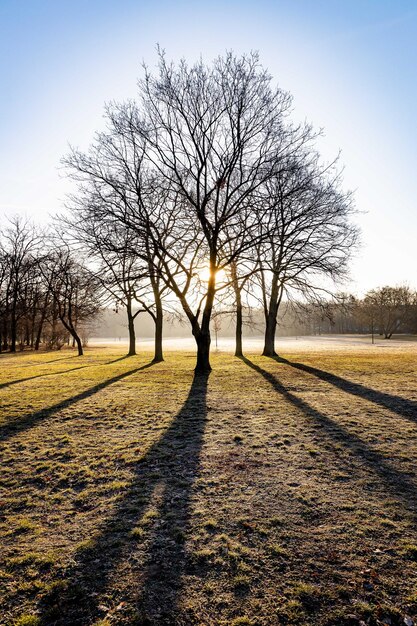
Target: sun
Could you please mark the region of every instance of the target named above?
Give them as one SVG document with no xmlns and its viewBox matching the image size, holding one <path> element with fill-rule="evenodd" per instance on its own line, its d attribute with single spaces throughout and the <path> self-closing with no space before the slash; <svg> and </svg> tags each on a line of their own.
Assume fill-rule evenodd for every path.
<svg viewBox="0 0 417 626">
<path fill-rule="evenodd" d="M 210 277 L 210 269 L 208 265 L 204 265 L 198 272 L 198 275 L 201 281 L 207 283 Z M 227 282 L 227 275 L 224 269 L 221 269 L 216 272 L 216 285 L 221 284 Z"/>
</svg>

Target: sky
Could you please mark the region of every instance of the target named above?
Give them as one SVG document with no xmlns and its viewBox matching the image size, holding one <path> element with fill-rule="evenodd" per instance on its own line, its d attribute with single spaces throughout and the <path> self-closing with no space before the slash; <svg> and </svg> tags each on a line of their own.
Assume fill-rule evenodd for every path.
<svg viewBox="0 0 417 626">
<path fill-rule="evenodd" d="M 306 120 L 325 133 L 318 146 L 326 161 L 339 154 L 344 167 L 344 188 L 354 190 L 358 213 L 355 219 L 362 231 L 362 245 L 351 265 L 351 282 L 342 287 L 359 295 L 377 286 L 405 284 L 417 289 L 417 212 L 415 188 L 417 181 L 417 0 L 247 0 L 202 2 L 195 0 L 0 0 L 0 228 L 8 215 L 23 214 L 45 224 L 51 215 L 60 211 L 71 186 L 60 166 L 60 159 L 68 152 L 69 144 L 85 150 L 102 124 L 104 102 L 135 97 L 143 61 L 151 68 L 155 66 L 157 43 L 166 51 L 167 58 L 194 61 L 201 57 L 207 62 L 230 49 L 238 53 L 258 50 L 262 64 L 269 69 L 275 83 L 293 94 L 295 120 Z"/>
</svg>

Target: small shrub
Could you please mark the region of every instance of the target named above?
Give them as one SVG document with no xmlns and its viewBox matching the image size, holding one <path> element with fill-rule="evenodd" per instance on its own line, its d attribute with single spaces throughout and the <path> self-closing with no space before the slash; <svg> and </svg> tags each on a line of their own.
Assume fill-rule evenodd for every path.
<svg viewBox="0 0 417 626">
<path fill-rule="evenodd" d="M 15 525 L 14 532 L 17 534 L 21 534 L 30 532 L 36 529 L 37 528 L 36 524 L 31 521 L 30 519 L 26 518 L 20 518 L 17 522 L 16 527 Z"/>
<path fill-rule="evenodd" d="M 158 511 L 154 510 L 151 509 L 144 514 L 140 522 L 141 527 L 142 526 L 146 526 L 151 525 L 154 520 L 160 517 Z"/>
<path fill-rule="evenodd" d="M 12 570 L 21 568 L 32 567 L 39 569 L 46 569 L 50 567 L 54 562 L 54 557 L 50 554 L 43 554 L 30 552 L 21 556 L 8 559 L 7 564 L 7 568 Z"/>
<path fill-rule="evenodd" d="M 313 585 L 308 583 L 300 582 L 295 585 L 293 589 L 292 595 L 300 601 L 304 607 L 311 609 L 315 608 L 319 602 L 320 598 L 320 591 L 317 587 Z"/>
</svg>

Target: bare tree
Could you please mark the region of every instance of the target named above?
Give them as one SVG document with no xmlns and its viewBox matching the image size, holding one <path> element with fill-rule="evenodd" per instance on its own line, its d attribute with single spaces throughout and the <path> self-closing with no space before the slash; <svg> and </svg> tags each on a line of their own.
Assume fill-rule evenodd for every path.
<svg viewBox="0 0 417 626">
<path fill-rule="evenodd" d="M 266 229 L 266 235 L 257 248 L 259 268 L 258 276 L 265 319 L 265 339 L 263 356 L 275 356 L 275 339 L 278 311 L 284 295 L 288 298 L 296 296 L 320 303 L 322 295 L 326 293 L 324 277 L 333 281 L 346 277 L 348 261 L 357 241 L 358 229 L 349 221 L 353 211 L 351 196 L 340 191 L 340 175 L 331 168 L 321 168 L 318 164 L 318 157 L 313 153 L 306 153 L 303 160 L 296 162 L 267 183 L 266 188 L 271 208 L 270 221 L 265 225 L 260 221 L 261 227 Z"/>
<path fill-rule="evenodd" d="M 162 185 L 156 183 L 145 164 L 143 142 L 126 118 L 136 114 L 136 107 L 129 105 L 121 116 L 117 108 L 107 107 L 108 130 L 98 134 L 88 153 L 73 150 L 64 160 L 71 177 L 79 183 L 78 194 L 72 196 L 69 205 L 72 217 L 64 219 L 81 243 L 96 253 L 102 266 L 106 268 L 107 287 L 127 310 L 130 341 L 129 353 L 134 354 L 134 317 L 144 310 L 153 318 L 155 326 L 155 343 L 154 362 L 163 361 L 162 337 L 163 333 L 163 302 L 167 287 L 161 276 L 164 253 L 155 249 L 157 240 L 161 247 L 170 247 L 170 220 L 175 221 L 176 211 L 165 211 L 165 221 L 163 225 L 154 223 L 167 195 Z M 140 307 L 133 313 L 134 301 Z"/>
<path fill-rule="evenodd" d="M 88 203 L 85 194 L 81 197 L 72 198 L 71 215 L 59 217 L 60 230 L 65 233 L 66 238 L 70 237 L 72 242 L 88 253 L 91 268 L 107 295 L 107 304 L 113 303 L 117 312 L 121 306 L 126 310 L 129 339 L 128 357 L 136 354 L 136 342 L 135 321 L 141 312 L 148 311 L 152 317 L 154 312 L 146 297 L 150 289 L 149 272 L 149 263 L 138 252 L 138 248 L 141 244 L 132 232 L 114 220 L 101 218 L 102 211 L 97 211 L 92 198 Z"/>
<path fill-rule="evenodd" d="M 9 267 L 6 253 L 3 247 L 3 243 L 0 239 L 0 353 L 3 349 L 7 349 L 7 317 L 8 301 L 7 294 Z"/>
<path fill-rule="evenodd" d="M 253 247 L 260 237 L 258 222 L 262 206 L 254 210 L 259 188 L 285 167 L 288 154 L 296 152 L 311 134 L 309 127 L 293 128 L 286 119 L 292 102 L 288 93 L 271 87 L 271 78 L 259 64 L 257 54 L 237 58 L 231 53 L 214 61 L 213 67 L 206 67 L 202 62 L 190 67 L 183 61 L 176 67 L 160 55 L 159 76 L 148 73 L 140 84 L 142 92 L 142 109 L 135 122 L 135 131 L 143 140 L 147 159 L 165 181 L 171 202 L 182 207 L 179 221 L 173 224 L 172 241 L 184 241 L 184 232 L 193 234 L 196 238 L 189 250 L 188 258 L 181 261 L 182 274 L 178 278 L 177 247 L 164 248 L 155 234 L 156 249 L 164 255 L 162 278 L 178 298 L 190 323 L 197 346 L 197 371 L 205 372 L 211 369 L 209 360 L 210 340 L 210 320 L 216 293 L 216 276 L 220 270 L 227 268 L 239 255 Z M 196 299 L 191 290 L 192 266 L 196 256 L 205 258 L 211 273 L 200 298 Z M 119 112 L 132 124 L 132 118 L 126 115 L 126 107 L 120 107 Z M 233 253 L 229 247 L 231 232 L 234 238 Z"/>
<path fill-rule="evenodd" d="M 33 267 L 36 262 L 36 252 L 40 241 L 40 237 L 34 226 L 28 220 L 18 217 L 12 217 L 3 232 L 2 261 L 3 304 L 2 311 L 3 349 L 7 349 L 10 342 L 10 352 L 16 352 L 19 323 L 27 314 L 28 296 L 29 286 L 34 275 Z"/>
<path fill-rule="evenodd" d="M 233 261 L 230 265 L 230 282 L 233 294 L 235 323 L 235 356 L 243 357 L 243 327 L 245 320 L 245 310 L 250 313 L 251 309 L 247 304 L 248 296 L 250 297 L 251 290 L 254 286 L 253 277 L 257 270 L 256 249 L 250 250 L 246 258 L 240 258 Z M 246 314 L 246 324 L 252 326 L 252 321 L 250 315 Z"/>
<path fill-rule="evenodd" d="M 362 303 L 362 308 L 367 317 L 372 320 L 372 324 L 384 338 L 390 339 L 394 333 L 401 332 L 405 329 L 406 325 L 411 323 L 416 315 L 417 297 L 417 293 L 406 286 L 401 286 L 395 287 L 386 286 L 368 291 Z"/>
<path fill-rule="evenodd" d="M 236 300 L 237 324 L 237 354 L 241 354 L 242 305 L 239 300 L 246 281 L 241 259 L 251 258 L 250 276 L 258 265 L 267 328 L 265 353 L 273 354 L 277 312 L 283 294 L 293 288 L 311 294 L 316 286 L 313 279 L 321 273 L 334 278 L 342 275 L 355 238 L 355 229 L 347 223 L 351 208 L 349 198 L 338 190 L 337 181 L 317 166 L 317 156 L 309 147 L 315 136 L 309 125 L 295 127 L 289 120 L 292 99 L 289 94 L 271 86 L 271 77 L 260 65 L 256 54 L 237 58 L 231 52 L 208 67 L 201 61 L 193 66 L 169 64 L 161 52 L 158 76 L 145 69 L 138 101 L 107 106 L 108 130 L 98 135 L 88 154 L 75 151 L 64 161 L 79 184 L 78 204 L 93 212 L 95 222 L 114 221 L 132 233 L 137 242 L 135 253 L 148 267 L 156 314 L 162 325 L 161 302 L 162 284 L 176 296 L 190 324 L 197 346 L 196 371 L 210 372 L 210 321 L 215 301 L 220 291 L 229 287 L 215 280 L 222 270 L 230 273 Z M 198 276 L 206 265 L 209 269 L 208 281 L 201 281 Z"/>
<path fill-rule="evenodd" d="M 53 300 L 53 307 L 59 320 L 73 339 L 77 346 L 79 356 L 83 355 L 83 345 L 79 330 L 82 324 L 94 318 L 100 310 L 100 285 L 92 272 L 75 259 L 67 247 L 55 248 L 44 260 L 42 267 L 43 276 L 47 284 Z"/>
<path fill-rule="evenodd" d="M 222 325 L 222 313 L 223 312 L 214 310 L 212 313 L 212 327 L 214 331 L 215 337 L 215 344 L 216 350 L 218 347 L 218 335 L 221 329 Z"/>
</svg>

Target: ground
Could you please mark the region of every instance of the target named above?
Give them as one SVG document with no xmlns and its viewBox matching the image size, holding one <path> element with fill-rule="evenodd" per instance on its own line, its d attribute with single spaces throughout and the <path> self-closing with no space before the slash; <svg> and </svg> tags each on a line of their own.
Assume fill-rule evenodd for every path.
<svg viewBox="0 0 417 626">
<path fill-rule="evenodd" d="M 417 346 L 410 343 L 404 349 L 375 346 L 287 351 L 277 360 L 250 354 L 243 360 L 226 353 L 213 353 L 211 376 L 193 379 L 194 354 L 186 352 L 167 353 L 165 363 L 150 365 L 150 354 L 122 359 L 120 347 L 91 349 L 80 359 L 70 351 L 0 356 L 1 525 L 0 624 L 76 626 L 107 625 L 226 626 L 298 624 L 314 626 L 417 623 Z"/>
</svg>

